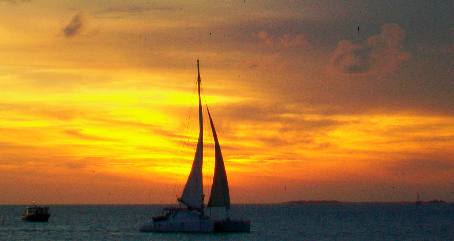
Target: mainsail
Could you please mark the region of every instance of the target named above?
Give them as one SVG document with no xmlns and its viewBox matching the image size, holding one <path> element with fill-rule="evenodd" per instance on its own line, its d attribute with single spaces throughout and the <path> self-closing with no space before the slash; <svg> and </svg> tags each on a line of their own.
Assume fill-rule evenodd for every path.
<svg viewBox="0 0 454 241">
<path fill-rule="evenodd" d="M 203 121 L 201 101 L 200 92 L 200 86 L 201 80 L 199 68 L 199 60 L 197 60 L 198 80 L 197 78 L 198 86 L 199 114 L 199 134 L 197 148 L 195 154 L 194 160 L 192 166 L 191 171 L 186 184 L 184 188 L 182 196 L 178 200 L 190 208 L 199 209 L 203 209 L 203 200 L 204 196 L 203 191 L 202 164 L 203 166 Z"/>
<path fill-rule="evenodd" d="M 209 116 L 210 122 L 211 127 L 215 144 L 215 168 L 212 187 L 211 190 L 210 198 L 208 203 L 208 207 L 224 207 L 229 210 L 230 206 L 229 190 L 226 172 L 222 155 L 220 146 L 219 144 L 217 134 L 208 108 L 207 106 L 207 111 Z"/>
</svg>

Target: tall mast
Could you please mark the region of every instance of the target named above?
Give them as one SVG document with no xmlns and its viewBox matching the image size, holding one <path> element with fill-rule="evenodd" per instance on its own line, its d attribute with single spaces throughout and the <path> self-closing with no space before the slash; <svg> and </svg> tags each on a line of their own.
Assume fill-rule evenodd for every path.
<svg viewBox="0 0 454 241">
<path fill-rule="evenodd" d="M 203 202 L 204 197 L 203 190 L 203 178 L 202 174 L 203 158 L 203 120 L 201 100 L 200 91 L 200 85 L 201 81 L 199 64 L 199 60 L 197 60 L 197 69 L 198 75 L 197 79 L 198 87 L 199 114 L 199 134 L 197 146 L 190 174 L 186 183 L 182 196 L 178 200 L 189 208 L 199 210 L 203 212 L 204 207 Z"/>
<path fill-rule="evenodd" d="M 201 98 L 200 91 L 201 79 L 200 74 L 199 59 L 197 59 L 197 69 L 198 75 L 197 79 L 198 87 L 198 91 L 199 109 L 199 139 L 201 136 L 203 140 L 203 120 L 202 111 Z"/>
</svg>

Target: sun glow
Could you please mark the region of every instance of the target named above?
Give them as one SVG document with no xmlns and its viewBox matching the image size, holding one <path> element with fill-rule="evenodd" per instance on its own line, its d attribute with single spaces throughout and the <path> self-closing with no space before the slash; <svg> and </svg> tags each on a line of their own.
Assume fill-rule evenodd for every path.
<svg viewBox="0 0 454 241">
<path fill-rule="evenodd" d="M 444 45 L 427 47 L 405 23 L 373 23 L 367 32 L 352 38 L 350 22 L 335 21 L 317 7 L 306 7 L 310 3 L 293 1 L 291 7 L 278 1 L 262 2 L 215 3 L 161 2 L 134 1 L 129 8 L 121 1 L 47 1 L 0 1 L 0 173 L 0 193 L 0 203 L 27 203 L 33 200 L 52 203 L 88 202 L 127 203 L 173 202 L 181 190 L 191 169 L 198 133 L 197 118 L 196 59 L 201 58 L 202 96 L 204 115 L 204 183 L 209 189 L 214 167 L 213 142 L 205 108 L 209 106 L 219 137 L 232 190 L 233 202 L 285 201 L 289 199 L 318 199 L 377 200 L 384 197 L 392 199 L 382 187 L 399 184 L 405 192 L 394 199 L 412 199 L 415 192 L 424 191 L 438 198 L 454 199 L 452 195 L 454 150 L 454 118 L 452 114 L 452 69 L 449 63 L 452 53 L 449 41 L 441 41 Z M 68 22 L 78 15 L 82 24 L 67 32 Z M 110 196 L 118 189 L 131 195 Z"/>
</svg>

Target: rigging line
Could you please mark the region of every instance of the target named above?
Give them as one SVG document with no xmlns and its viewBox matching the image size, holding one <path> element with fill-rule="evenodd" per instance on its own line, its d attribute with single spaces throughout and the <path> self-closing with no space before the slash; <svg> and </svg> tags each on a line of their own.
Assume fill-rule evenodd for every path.
<svg viewBox="0 0 454 241">
<path fill-rule="evenodd" d="M 186 151 L 187 147 L 192 145 L 193 144 L 191 140 L 191 132 L 193 125 L 191 124 L 192 122 L 192 118 L 194 111 L 195 102 L 194 98 L 191 98 L 190 104 L 185 108 L 186 110 L 185 121 L 183 124 L 183 132 L 179 142 L 178 140 L 178 147 L 179 145 L 178 151 L 180 155 L 180 157 L 183 156 L 183 157 L 187 155 Z M 184 182 L 183 184 L 178 182 L 176 177 L 174 181 L 175 185 L 175 194 L 178 198 L 179 196 L 181 191 L 184 187 Z M 193 85 L 192 90 L 192 95 L 190 96 L 196 96 L 197 94 L 197 81 L 194 81 L 195 85 Z M 183 160 L 179 160 L 184 162 L 186 162 L 184 157 Z M 192 152 L 189 156 L 193 154 Z"/>
<path fill-rule="evenodd" d="M 182 145 L 183 145 L 183 149 L 188 146 L 189 146 L 194 143 L 191 140 L 191 131 L 193 128 L 192 117 L 194 113 L 194 106 L 198 105 L 198 98 L 196 102 L 195 98 L 191 98 L 190 104 L 188 105 L 186 113 L 186 117 L 184 125 L 184 137 Z M 195 87 L 192 88 L 192 95 L 190 96 L 197 96 L 197 81 L 195 81 Z M 196 104 L 197 101 L 197 105 Z"/>
</svg>

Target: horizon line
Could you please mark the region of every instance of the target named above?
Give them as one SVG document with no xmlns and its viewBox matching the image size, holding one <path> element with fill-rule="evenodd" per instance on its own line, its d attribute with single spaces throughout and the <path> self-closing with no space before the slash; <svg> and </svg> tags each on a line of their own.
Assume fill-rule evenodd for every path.
<svg viewBox="0 0 454 241">
<path fill-rule="evenodd" d="M 273 205 L 294 204 L 298 205 L 299 204 L 337 204 L 414 204 L 418 201 L 350 201 L 328 200 L 292 200 L 290 201 L 274 202 L 252 203 L 233 203 L 230 205 Z M 153 206 L 174 205 L 178 205 L 175 203 L 0 203 L 0 206 L 22 206 L 35 205 L 33 204 L 40 205 L 69 206 L 125 206 L 144 206 L 148 205 Z M 445 204 L 454 204 L 454 201 L 447 201 L 439 199 L 431 199 L 433 200 L 422 201 L 420 202 L 424 204 L 428 204 L 434 201 L 440 201 Z"/>
</svg>

